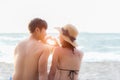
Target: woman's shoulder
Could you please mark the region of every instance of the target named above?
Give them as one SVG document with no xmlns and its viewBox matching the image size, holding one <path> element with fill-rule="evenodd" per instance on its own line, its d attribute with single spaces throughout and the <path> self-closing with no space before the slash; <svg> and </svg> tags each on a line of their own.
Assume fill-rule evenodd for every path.
<svg viewBox="0 0 120 80">
<path fill-rule="evenodd" d="M 54 50 L 54 53 L 61 55 L 62 54 L 65 52 L 66 52 L 65 49 L 59 46 L 60 47 L 56 47 Z"/>
<path fill-rule="evenodd" d="M 58 51 L 62 50 L 62 47 L 58 47 L 60 46 L 57 47 L 53 50 Z"/>
<path fill-rule="evenodd" d="M 83 51 L 79 50 L 80 49 L 75 49 L 75 53 L 79 55 L 81 58 L 84 54 Z"/>
<path fill-rule="evenodd" d="M 60 56 L 61 52 L 61 47 L 56 47 L 53 51 L 53 55 L 56 56 Z"/>
</svg>

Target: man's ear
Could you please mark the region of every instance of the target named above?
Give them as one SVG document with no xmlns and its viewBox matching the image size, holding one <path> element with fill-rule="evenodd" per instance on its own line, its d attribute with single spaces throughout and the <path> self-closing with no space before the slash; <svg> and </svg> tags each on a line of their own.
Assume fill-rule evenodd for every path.
<svg viewBox="0 0 120 80">
<path fill-rule="evenodd" d="M 39 32 L 41 30 L 37 27 L 36 26 L 35 32 Z"/>
</svg>

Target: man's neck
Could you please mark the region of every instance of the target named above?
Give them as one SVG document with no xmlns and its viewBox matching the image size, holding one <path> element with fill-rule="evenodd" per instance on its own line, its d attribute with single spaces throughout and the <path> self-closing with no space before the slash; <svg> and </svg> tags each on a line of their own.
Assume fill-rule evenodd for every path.
<svg viewBox="0 0 120 80">
<path fill-rule="evenodd" d="M 35 40 L 40 41 L 44 43 L 44 41 L 37 36 L 36 37 L 36 33 L 35 35 L 34 33 L 30 35 L 30 38 Z"/>
<path fill-rule="evenodd" d="M 32 33 L 30 36 L 31 39 L 39 40 L 39 39 L 36 34 Z"/>
</svg>

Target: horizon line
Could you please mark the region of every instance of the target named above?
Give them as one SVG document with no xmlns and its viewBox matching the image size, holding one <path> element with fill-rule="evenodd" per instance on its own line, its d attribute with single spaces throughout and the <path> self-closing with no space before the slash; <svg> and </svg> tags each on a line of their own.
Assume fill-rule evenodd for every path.
<svg viewBox="0 0 120 80">
<path fill-rule="evenodd" d="M 79 32 L 79 34 L 82 33 L 80 34 L 84 33 L 93 34 L 91 33 L 102 34 L 120 34 L 120 32 Z M 31 34 L 28 32 L 0 32 L 0 34 L 16 34 L 14 33 L 19 34 Z M 49 33 L 59 33 L 57 32 L 46 32 Z"/>
</svg>

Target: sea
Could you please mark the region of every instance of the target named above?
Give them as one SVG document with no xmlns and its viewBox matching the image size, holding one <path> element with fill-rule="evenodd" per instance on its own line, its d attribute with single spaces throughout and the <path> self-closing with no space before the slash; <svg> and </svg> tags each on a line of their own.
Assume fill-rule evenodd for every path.
<svg viewBox="0 0 120 80">
<path fill-rule="evenodd" d="M 96 62 L 113 61 L 120 61 L 120 33 L 79 33 L 77 40 L 77 42 L 79 46 L 76 48 L 82 51 L 84 55 L 83 58 L 83 62 Z M 28 36 L 29 38 L 29 33 L 0 33 L 0 62 L 8 63 L 12 63 L 14 62 L 14 58 L 13 56 L 14 50 L 17 44 L 21 41 L 27 38 Z M 50 33 L 48 34 L 54 37 L 58 36 L 58 34 L 56 33 Z"/>
</svg>

